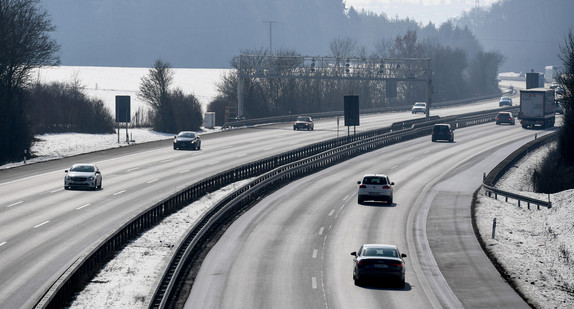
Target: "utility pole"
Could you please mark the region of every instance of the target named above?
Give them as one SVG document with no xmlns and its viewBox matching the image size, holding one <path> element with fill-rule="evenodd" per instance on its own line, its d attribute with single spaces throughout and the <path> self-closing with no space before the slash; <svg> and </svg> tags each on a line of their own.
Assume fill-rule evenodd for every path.
<svg viewBox="0 0 574 309">
<path fill-rule="evenodd" d="M 277 23 L 276 21 L 265 21 L 263 22 L 269 23 L 269 54 L 272 55 L 272 24 Z"/>
</svg>

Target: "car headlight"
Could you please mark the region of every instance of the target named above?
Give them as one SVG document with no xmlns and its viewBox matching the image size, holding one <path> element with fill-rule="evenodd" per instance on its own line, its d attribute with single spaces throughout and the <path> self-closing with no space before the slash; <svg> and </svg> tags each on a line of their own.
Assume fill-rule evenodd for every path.
<svg viewBox="0 0 574 309">
<path fill-rule="evenodd" d="M 66 180 L 70 180 L 72 178 L 68 175 L 66 175 L 65 178 Z"/>
<path fill-rule="evenodd" d="M 95 177 L 93 176 L 89 176 L 88 179 L 89 180 L 91 181 L 95 179 Z"/>
</svg>

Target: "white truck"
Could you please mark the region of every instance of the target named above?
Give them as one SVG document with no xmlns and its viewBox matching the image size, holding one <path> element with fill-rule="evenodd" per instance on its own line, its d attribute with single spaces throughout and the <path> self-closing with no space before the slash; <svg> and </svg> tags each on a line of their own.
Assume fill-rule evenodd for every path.
<svg viewBox="0 0 574 309">
<path fill-rule="evenodd" d="M 543 88 L 534 88 L 526 90 L 520 90 L 520 109 L 518 117 L 521 121 L 522 128 L 531 128 L 538 126 L 545 128 L 554 126 L 555 118 L 554 91 Z"/>
</svg>

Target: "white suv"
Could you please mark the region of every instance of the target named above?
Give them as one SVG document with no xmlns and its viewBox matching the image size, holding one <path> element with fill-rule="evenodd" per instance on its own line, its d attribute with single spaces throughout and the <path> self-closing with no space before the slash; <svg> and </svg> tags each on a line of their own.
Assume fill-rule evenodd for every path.
<svg viewBox="0 0 574 309">
<path fill-rule="evenodd" d="M 393 188 L 394 182 L 390 181 L 387 175 L 381 174 L 368 174 L 363 177 L 362 182 L 358 181 L 359 186 L 358 191 L 358 203 L 361 204 L 366 200 L 379 201 L 385 201 L 389 204 L 393 204 Z"/>
</svg>

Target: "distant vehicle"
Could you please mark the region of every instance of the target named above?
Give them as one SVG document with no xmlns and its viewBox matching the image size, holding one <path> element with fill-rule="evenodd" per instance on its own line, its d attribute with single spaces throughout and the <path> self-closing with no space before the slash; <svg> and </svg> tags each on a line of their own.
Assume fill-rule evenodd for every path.
<svg viewBox="0 0 574 309">
<path fill-rule="evenodd" d="M 553 83 L 547 88 L 551 90 L 556 90 L 559 86 L 557 83 Z"/>
<path fill-rule="evenodd" d="M 555 103 L 555 113 L 562 114 L 564 114 L 564 110 L 562 106 L 559 101 L 556 100 Z"/>
<path fill-rule="evenodd" d="M 496 125 L 500 125 L 502 123 L 507 123 L 511 125 L 515 125 L 515 120 L 511 112 L 499 112 L 496 118 Z"/>
<path fill-rule="evenodd" d="M 451 126 L 450 124 L 435 124 L 433 127 L 431 138 L 432 142 L 435 142 L 439 140 L 446 140 L 449 142 L 454 142 L 454 130 Z"/>
<path fill-rule="evenodd" d="M 412 114 L 415 114 L 419 112 L 426 113 L 426 103 L 424 102 L 415 102 L 415 103 L 412 107 Z"/>
<path fill-rule="evenodd" d="M 200 150 L 201 146 L 201 141 L 200 137 L 196 132 L 190 131 L 181 131 L 178 135 L 174 136 L 173 145 L 173 150 L 180 149 L 189 149 Z"/>
<path fill-rule="evenodd" d="M 499 107 L 505 106 L 512 106 L 512 99 L 509 97 L 503 96 L 505 97 L 501 97 L 499 101 Z"/>
<path fill-rule="evenodd" d="M 102 176 L 100 171 L 96 165 L 92 164 L 74 164 L 71 168 L 65 171 L 66 174 L 64 178 L 64 189 L 68 190 L 72 188 L 90 188 L 94 190 L 102 188 Z"/>
<path fill-rule="evenodd" d="M 558 74 L 559 67 L 557 66 L 545 66 L 545 68 L 544 77 L 546 82 L 554 82 Z"/>
<path fill-rule="evenodd" d="M 358 203 L 361 204 L 366 200 L 377 201 L 385 201 L 389 204 L 393 204 L 393 188 L 394 182 L 390 181 L 388 176 L 383 174 L 368 174 L 363 177 L 362 182 L 358 180 L 357 184 L 359 184 L 358 193 Z"/>
<path fill-rule="evenodd" d="M 308 116 L 299 116 L 295 121 L 293 124 L 293 130 L 298 130 L 303 129 L 310 130 L 314 130 L 314 124 L 312 118 Z"/>
<path fill-rule="evenodd" d="M 532 128 L 539 125 L 541 128 L 553 127 L 555 122 L 555 96 L 554 91 L 543 88 L 532 88 L 534 89 L 520 90 L 520 109 L 518 117 L 521 121 L 522 128 Z"/>
<path fill-rule="evenodd" d="M 404 288 L 405 284 L 405 261 L 402 259 L 408 256 L 405 253 L 401 254 L 396 246 L 384 244 L 365 244 L 360 247 L 359 251 L 350 253 L 354 258 L 353 278 L 355 285 L 361 285 L 364 281 L 369 279 L 376 280 L 380 283 L 384 283 L 388 280 L 392 280 L 399 288 Z"/>
</svg>

